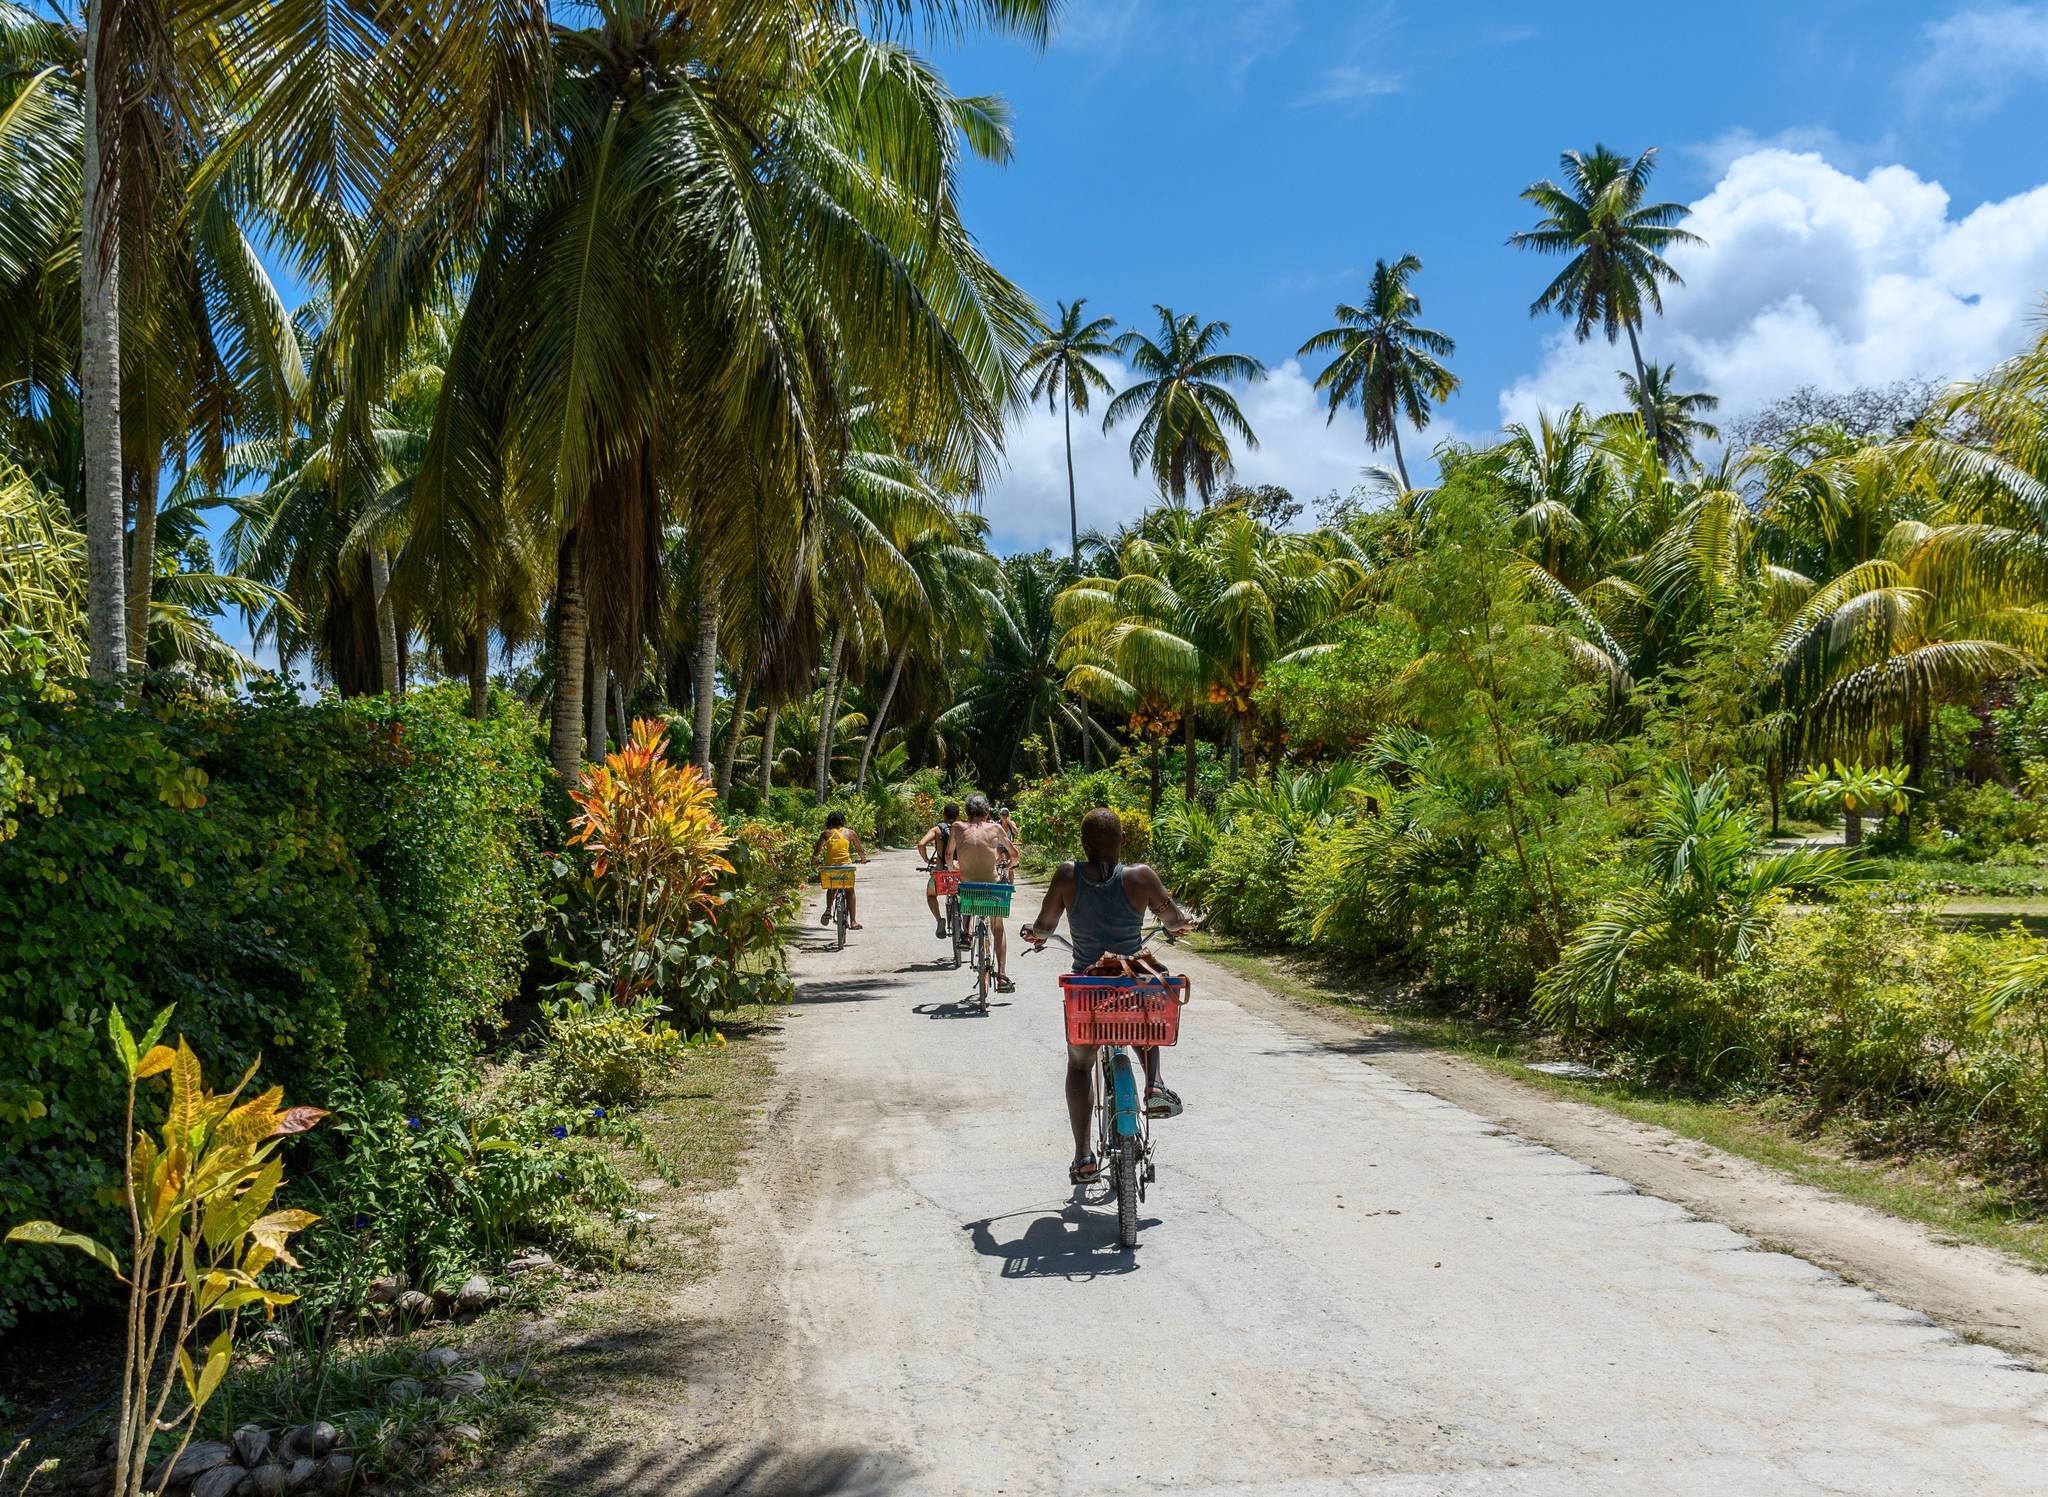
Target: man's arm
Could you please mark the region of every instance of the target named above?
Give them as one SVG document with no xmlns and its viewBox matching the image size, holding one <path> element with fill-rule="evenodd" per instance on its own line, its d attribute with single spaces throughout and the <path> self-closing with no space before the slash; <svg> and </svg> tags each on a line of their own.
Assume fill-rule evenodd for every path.
<svg viewBox="0 0 2048 1497">
<path fill-rule="evenodd" d="M 934 852 L 937 833 L 935 828 L 927 830 L 918 843 L 916 849 L 922 861 L 927 864 L 932 864 L 935 859 Z"/>
<path fill-rule="evenodd" d="M 1126 890 L 1134 888 L 1143 897 L 1146 909 L 1160 920 L 1169 933 L 1178 935 L 1192 928 L 1196 922 L 1191 914 L 1178 904 L 1154 869 L 1148 865 L 1137 865 L 1126 870 Z"/>
<path fill-rule="evenodd" d="M 1068 905 L 1075 875 L 1075 865 L 1071 862 L 1061 864 L 1049 882 L 1047 893 L 1036 918 L 1019 930 L 1022 938 L 1039 946 L 1056 930 L 1060 919 Z"/>
</svg>

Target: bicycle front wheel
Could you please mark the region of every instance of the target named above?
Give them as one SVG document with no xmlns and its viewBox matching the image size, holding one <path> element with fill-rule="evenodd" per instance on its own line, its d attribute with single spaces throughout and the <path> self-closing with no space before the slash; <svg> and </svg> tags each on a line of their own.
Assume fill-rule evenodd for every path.
<svg viewBox="0 0 2048 1497">
<path fill-rule="evenodd" d="M 1122 1136 L 1116 1140 L 1114 1163 L 1114 1182 L 1118 1208 L 1119 1242 L 1126 1249 L 1136 1248 L 1138 1242 L 1139 1174 L 1138 1147 L 1136 1137 Z"/>
</svg>

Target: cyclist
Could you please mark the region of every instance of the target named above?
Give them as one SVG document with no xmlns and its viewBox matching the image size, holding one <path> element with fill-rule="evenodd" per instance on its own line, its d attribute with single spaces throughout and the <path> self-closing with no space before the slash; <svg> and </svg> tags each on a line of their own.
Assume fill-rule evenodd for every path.
<svg viewBox="0 0 2048 1497">
<path fill-rule="evenodd" d="M 1011 842 L 1011 852 L 1004 865 L 1002 881 L 1013 882 L 1017 865 L 1021 858 L 1021 838 L 1009 806 L 1003 805 L 996 810 L 996 821 Z"/>
<path fill-rule="evenodd" d="M 828 814 L 823 831 L 814 846 L 814 860 L 820 867 L 868 861 L 857 833 L 847 826 L 844 813 L 836 810 Z M 842 891 L 847 902 L 848 928 L 855 931 L 862 928 L 855 917 L 857 909 L 854 890 L 850 888 Z M 830 926 L 832 919 L 832 891 L 827 891 L 820 926 Z"/>
<path fill-rule="evenodd" d="M 1106 953 L 1133 955 L 1141 948 L 1146 913 L 1154 913 L 1171 933 L 1179 934 L 1193 927 L 1195 919 L 1179 905 L 1151 866 L 1122 863 L 1123 827 L 1114 811 L 1100 807 L 1087 812 L 1080 827 L 1084 861 L 1063 863 L 1054 874 L 1038 916 L 1019 931 L 1023 939 L 1041 948 L 1065 913 L 1069 917 L 1075 972 L 1084 972 Z M 1076 1148 L 1069 1179 L 1080 1185 L 1099 1178 L 1101 1166 L 1088 1141 L 1097 1047 L 1068 1045 L 1065 1096 Z M 1146 1074 L 1145 1113 L 1155 1119 L 1180 1115 L 1183 1101 L 1163 1083 L 1158 1047 L 1141 1048 Z"/>
<path fill-rule="evenodd" d="M 917 845 L 917 850 L 923 862 L 935 868 L 951 869 L 954 836 L 958 828 L 960 809 L 957 803 L 947 802 L 943 808 L 941 821 L 926 832 Z M 940 906 L 935 876 L 928 876 L 926 894 L 928 908 L 934 917 L 937 937 L 944 940 L 948 935 L 943 911 Z"/>
<path fill-rule="evenodd" d="M 964 882 L 994 883 L 999 881 L 1000 866 L 1006 860 L 1014 861 L 1015 847 L 994 819 L 990 803 L 986 795 L 976 792 L 966 800 L 966 821 L 955 829 L 953 840 L 954 867 L 959 871 Z M 1007 974 L 1005 920 L 991 916 L 991 923 L 997 972 L 997 991 L 1004 993 L 1014 992 L 1015 986 Z"/>
</svg>

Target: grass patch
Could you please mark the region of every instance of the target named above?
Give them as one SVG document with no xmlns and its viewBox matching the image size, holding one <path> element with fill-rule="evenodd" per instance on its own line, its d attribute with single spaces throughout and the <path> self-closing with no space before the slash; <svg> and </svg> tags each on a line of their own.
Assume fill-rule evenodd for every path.
<svg viewBox="0 0 2048 1497">
<path fill-rule="evenodd" d="M 2003 1250 L 2036 1271 L 2048 1271 L 2048 1225 L 2030 1202 L 2006 1199 L 1938 1154 L 1878 1159 L 1857 1156 L 1844 1129 L 1813 1126 L 1791 1098 L 1767 1095 L 1707 1099 L 1621 1079 L 1574 1079 L 1533 1070 L 1530 1063 L 1556 1057 L 1555 1040 L 1535 1028 L 1483 1024 L 1433 1008 L 1414 990 L 1329 963 L 1288 954 L 1253 951 L 1209 936 L 1198 936 L 1196 948 L 1221 967 L 1287 997 L 1338 1008 L 1420 1044 L 1455 1052 L 1541 1091 L 1598 1107 L 1758 1163 L 1806 1184 L 1928 1227 L 1945 1239 Z"/>
</svg>

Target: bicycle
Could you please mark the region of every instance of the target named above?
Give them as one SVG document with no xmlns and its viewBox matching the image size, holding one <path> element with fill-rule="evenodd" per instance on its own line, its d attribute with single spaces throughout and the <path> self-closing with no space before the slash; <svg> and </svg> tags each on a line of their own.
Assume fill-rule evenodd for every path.
<svg viewBox="0 0 2048 1497">
<path fill-rule="evenodd" d="M 1120 1246 L 1133 1250 L 1138 1244 L 1138 1209 L 1145 1201 L 1147 1185 L 1157 1181 L 1157 1155 L 1139 1081 L 1143 1059 L 1133 1060 L 1137 1048 L 1170 1047 L 1177 1043 L 1181 1009 L 1188 1001 L 1191 986 L 1185 976 L 1150 978 L 1069 973 L 1060 976 L 1068 1043 L 1096 1046 L 1099 1071 L 1095 1088 L 1097 1123 L 1096 1153 L 1117 1203 Z M 1173 935 L 1158 926 L 1141 936 L 1141 945 L 1157 934 Z M 1053 931 L 1043 935 L 1072 949 L 1070 942 Z"/>
<path fill-rule="evenodd" d="M 957 897 L 962 914 L 971 920 L 970 944 L 976 981 L 974 1004 L 979 1011 L 987 1012 L 989 990 L 995 970 L 991 917 L 1008 917 L 1014 886 L 1007 883 L 960 882 Z"/>
<path fill-rule="evenodd" d="M 964 956 L 965 944 L 958 892 L 961 880 L 958 872 L 933 865 L 919 865 L 919 871 L 924 871 L 933 876 L 935 893 L 943 900 L 944 921 L 954 967 L 961 966 Z"/>
<path fill-rule="evenodd" d="M 826 914 L 836 927 L 835 950 L 842 950 L 845 945 L 849 918 L 848 895 L 855 883 L 855 864 L 836 864 L 820 867 L 820 884 L 826 891 L 827 907 Z"/>
</svg>

